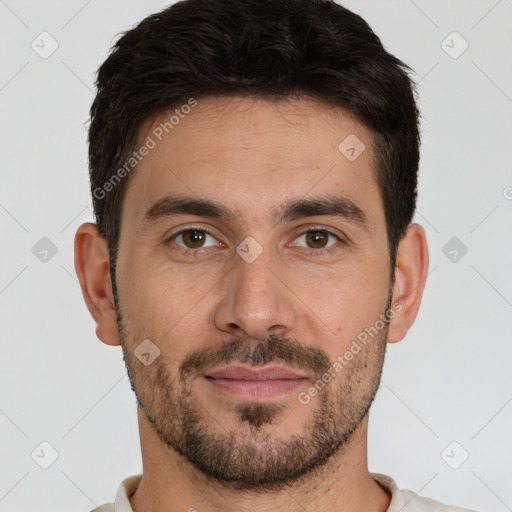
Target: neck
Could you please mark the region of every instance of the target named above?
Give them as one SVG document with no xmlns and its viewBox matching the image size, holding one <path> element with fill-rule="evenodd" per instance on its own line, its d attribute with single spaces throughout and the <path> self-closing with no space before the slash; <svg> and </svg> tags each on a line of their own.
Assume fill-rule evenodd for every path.
<svg viewBox="0 0 512 512">
<path fill-rule="evenodd" d="M 174 512 L 178 510 L 208 510 L 212 512 L 234 512 L 242 509 L 248 512 L 270 510 L 278 510 L 282 512 L 302 512 L 306 510 L 332 510 L 338 512 L 354 512 L 362 510 L 369 512 L 386 512 L 391 498 L 389 493 L 373 480 L 367 468 L 367 433 L 368 415 L 361 423 L 344 449 L 321 468 L 290 484 L 288 488 L 280 491 L 234 491 L 207 477 L 179 454 L 161 442 L 143 411 L 139 407 L 138 414 L 143 464 L 143 475 L 140 485 L 130 499 L 133 512 Z"/>
</svg>

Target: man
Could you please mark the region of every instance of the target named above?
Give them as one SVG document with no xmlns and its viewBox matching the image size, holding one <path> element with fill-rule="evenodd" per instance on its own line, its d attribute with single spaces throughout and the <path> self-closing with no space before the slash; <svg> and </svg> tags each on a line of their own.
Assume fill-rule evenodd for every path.
<svg viewBox="0 0 512 512">
<path fill-rule="evenodd" d="M 415 209 L 419 146 L 418 114 L 407 66 L 383 49 L 376 35 L 360 17 L 329 0 L 185 0 L 147 18 L 121 37 L 99 71 L 89 134 L 91 187 L 97 224 L 86 223 L 76 231 L 75 264 L 85 301 L 97 325 L 96 334 L 107 345 L 121 345 L 132 388 L 137 398 L 144 473 L 123 480 L 113 503 L 96 509 L 120 512 L 223 511 L 428 511 L 462 511 L 397 488 L 391 477 L 370 473 L 367 466 L 368 412 L 379 386 L 386 344 L 401 341 L 417 316 L 428 270 L 428 251 L 424 228 L 411 222 Z"/>
</svg>

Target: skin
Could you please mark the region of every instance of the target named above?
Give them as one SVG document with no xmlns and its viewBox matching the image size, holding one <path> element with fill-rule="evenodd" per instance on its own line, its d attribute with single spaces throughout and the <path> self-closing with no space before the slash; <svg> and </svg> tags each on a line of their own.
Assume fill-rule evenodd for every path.
<svg viewBox="0 0 512 512">
<path fill-rule="evenodd" d="M 391 496 L 370 477 L 367 464 L 368 408 L 378 387 L 386 344 L 401 341 L 417 316 L 428 270 L 428 251 L 424 228 L 411 223 L 398 249 L 394 284 L 391 277 L 383 204 L 373 171 L 372 134 L 351 113 L 305 98 L 272 102 L 243 97 L 201 98 L 196 107 L 141 161 L 130 178 L 123 205 L 116 275 L 119 303 L 116 310 L 110 280 L 107 245 L 94 224 L 82 224 L 75 237 L 75 265 L 86 304 L 96 323 L 96 336 L 107 345 L 121 345 L 137 401 L 143 464 L 143 479 L 130 501 L 135 512 L 188 510 L 223 511 L 302 510 L 386 511 Z M 268 361 L 302 371 L 308 378 L 299 389 L 271 398 L 245 399 L 217 390 L 203 376 L 228 361 L 259 365 L 263 354 Z M 330 193 L 350 198 L 367 216 L 367 226 L 329 215 L 317 215 L 276 223 L 271 214 L 288 200 L 315 197 Z M 170 193 L 212 199 L 237 212 L 232 220 L 185 214 L 144 224 L 144 214 L 155 202 Z M 372 326 L 387 309 L 389 295 L 400 310 L 307 405 L 298 400 L 299 391 L 308 391 L 325 370 L 347 351 L 360 332 Z M 337 147 L 349 134 L 355 134 L 367 148 L 354 162 L 346 158 Z M 134 351 L 143 339 L 150 339 L 161 353 L 148 367 L 135 358 Z M 235 250 L 250 235 L 263 251 L 249 264 Z M 192 238 L 168 238 L 190 226 L 212 232 L 199 249 Z M 140 124 L 136 148 L 170 115 L 161 114 Z M 189 439 L 202 443 L 203 465 L 189 452 Z M 340 237 L 323 235 L 316 241 L 300 234 L 324 229 Z M 319 433 L 326 427 L 323 446 Z M 217 476 L 208 472 L 217 466 Z M 292 353 L 290 364 L 283 358 Z"/>
</svg>

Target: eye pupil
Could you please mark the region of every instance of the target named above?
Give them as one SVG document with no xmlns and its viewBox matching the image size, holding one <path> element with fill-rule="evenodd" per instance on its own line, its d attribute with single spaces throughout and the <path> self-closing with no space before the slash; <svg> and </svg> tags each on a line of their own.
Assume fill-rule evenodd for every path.
<svg viewBox="0 0 512 512">
<path fill-rule="evenodd" d="M 327 231 L 323 230 L 317 230 L 315 231 L 311 231 L 307 233 L 306 238 L 308 245 L 313 245 L 312 249 L 313 248 L 324 248 L 327 243 L 328 239 L 328 235 Z M 316 246 L 319 241 L 321 243 L 320 247 Z"/>
<path fill-rule="evenodd" d="M 200 247 L 204 244 L 205 238 L 205 234 L 203 231 L 195 230 L 187 230 L 182 235 L 183 239 L 186 245 L 192 248 Z"/>
</svg>

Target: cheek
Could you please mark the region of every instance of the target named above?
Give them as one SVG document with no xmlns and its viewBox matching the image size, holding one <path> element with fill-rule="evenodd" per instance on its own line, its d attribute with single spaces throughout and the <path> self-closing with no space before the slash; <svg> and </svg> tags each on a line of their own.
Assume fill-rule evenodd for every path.
<svg viewBox="0 0 512 512">
<path fill-rule="evenodd" d="M 204 340 L 211 336 L 211 328 L 205 320 L 208 316 L 206 309 L 209 305 L 208 294 L 220 279 L 211 272 L 193 271 L 192 266 L 184 271 L 178 271 L 167 262 L 152 265 L 148 263 L 143 265 L 125 265 L 123 286 L 118 287 L 124 322 L 131 338 L 150 339 L 158 345 L 166 361 L 166 366 L 176 369 L 187 353 L 204 345 Z"/>
<path fill-rule="evenodd" d="M 200 271 L 193 272 L 192 266 L 187 267 L 172 265 L 170 261 L 162 257 L 146 256 L 131 259 L 124 261 L 122 279 L 118 284 L 119 295 L 123 303 L 142 320 L 149 320 L 153 326 L 163 322 L 172 325 L 172 319 L 183 317 L 189 309 L 203 297 L 212 285 L 210 281 L 212 277 Z"/>
<path fill-rule="evenodd" d="M 384 268 L 375 267 L 372 271 L 367 267 L 357 269 L 353 268 L 342 270 L 318 282 L 317 286 L 312 287 L 310 281 L 301 283 L 299 295 L 307 306 L 304 312 L 325 334 L 324 340 L 326 349 L 338 353 L 343 347 L 348 346 L 355 337 L 366 328 L 373 326 L 375 322 L 385 310 L 390 285 L 387 272 Z"/>
</svg>

